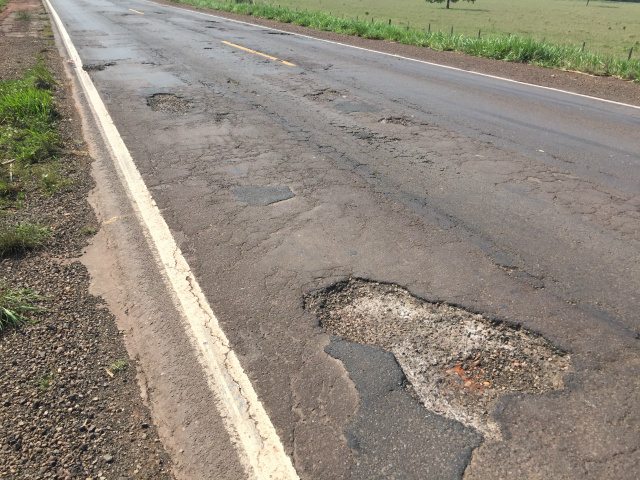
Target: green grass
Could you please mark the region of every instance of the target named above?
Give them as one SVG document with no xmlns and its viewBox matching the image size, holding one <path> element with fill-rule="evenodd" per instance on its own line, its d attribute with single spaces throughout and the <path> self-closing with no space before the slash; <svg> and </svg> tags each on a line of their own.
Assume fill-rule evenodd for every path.
<svg viewBox="0 0 640 480">
<path fill-rule="evenodd" d="M 582 50 L 581 46 L 559 45 L 519 35 L 471 37 L 466 35 L 439 31 L 425 31 L 403 25 L 389 25 L 387 20 L 381 22 L 337 16 L 313 11 L 293 10 L 272 5 L 258 5 L 246 3 L 227 3 L 214 0 L 172 0 L 178 3 L 183 3 L 261 17 L 321 30 L 432 48 L 436 50 L 461 52 L 475 56 L 507 61 L 527 63 L 556 69 L 573 70 L 596 75 L 614 76 L 640 82 L 640 59 L 631 61 Z M 423 2 L 425 9 L 434 5 Z M 377 2 L 372 2 L 365 5 L 369 8 Z M 477 6 L 485 0 L 478 0 Z M 316 7 L 321 8 L 322 4 L 318 3 Z"/>
<path fill-rule="evenodd" d="M 27 289 L 11 289 L 4 284 L 0 284 L 0 331 L 10 328 L 17 328 L 21 323 L 33 321 L 24 315 L 29 312 L 39 311 L 43 309 L 34 304 L 35 301 L 45 298 Z"/>
<path fill-rule="evenodd" d="M 71 180 L 62 176 L 61 172 L 63 169 L 59 162 L 51 162 L 46 164 L 38 166 L 35 170 L 35 172 L 38 176 L 40 187 L 46 195 L 51 195 L 59 191 L 66 191 L 73 185 Z"/>
<path fill-rule="evenodd" d="M 8 3 L 9 0 L 0 0 L 0 13 Z"/>
<path fill-rule="evenodd" d="M 62 166 L 55 156 L 62 144 L 56 126 L 58 116 L 51 91 L 57 83 L 44 64 L 42 57 L 37 62 L 36 66 L 26 71 L 23 78 L 10 80 L 0 81 L 0 161 L 5 165 L 0 165 L 0 206 L 14 202 L 27 186 L 41 190 L 45 194 L 51 194 L 69 185 L 69 181 L 61 176 Z"/>
<path fill-rule="evenodd" d="M 513 35 L 533 38 L 555 44 L 566 44 L 580 47 L 586 41 L 586 50 L 619 58 L 627 58 L 629 50 L 634 44 L 640 46 L 640 4 L 591 0 L 587 7 L 586 0 L 478 0 L 473 4 L 460 1 L 447 10 L 444 5 L 428 3 L 424 0 L 397 0 L 392 2 L 379 0 L 258 0 L 262 4 L 279 5 L 293 9 L 325 12 L 335 15 L 370 20 L 372 16 L 377 21 L 405 25 L 409 21 L 411 26 L 417 29 L 428 29 L 430 23 L 432 31 L 450 32 L 452 25 L 456 33 L 476 38 L 480 29 L 483 36 L 491 37 Z"/>
<path fill-rule="evenodd" d="M 51 372 L 46 374 L 42 376 L 38 379 L 38 389 L 42 390 L 46 390 L 51 386 L 51 382 L 54 380 L 56 375 L 54 371 Z"/>
<path fill-rule="evenodd" d="M 112 373 L 116 373 L 122 371 L 123 371 L 128 368 L 128 364 L 129 364 L 128 360 L 121 360 L 114 362 L 109 368 L 109 369 Z"/>
<path fill-rule="evenodd" d="M 43 64 L 39 63 L 36 67 L 28 70 L 23 79 L 0 81 L 0 154 L 3 158 L 16 160 L 17 165 L 24 165 L 36 163 L 50 158 L 59 147 L 60 143 L 54 124 L 57 114 L 50 89 L 55 85 L 55 81 Z"/>
<path fill-rule="evenodd" d="M 50 236 L 50 231 L 46 228 L 31 224 L 25 224 L 13 226 L 4 226 L 0 227 L 0 258 L 9 254 L 22 252 L 35 249 L 41 247 Z"/>
<path fill-rule="evenodd" d="M 19 11 L 21 12 L 17 13 L 16 18 L 19 20 L 26 21 L 30 21 L 31 19 L 30 14 L 26 11 Z"/>
</svg>

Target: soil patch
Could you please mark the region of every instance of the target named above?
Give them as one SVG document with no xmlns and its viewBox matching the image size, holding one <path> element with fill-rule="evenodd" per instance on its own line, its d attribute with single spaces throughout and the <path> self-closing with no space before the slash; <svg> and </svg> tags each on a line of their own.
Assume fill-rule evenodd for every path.
<svg viewBox="0 0 640 480">
<path fill-rule="evenodd" d="M 515 325 L 492 321 L 480 315 L 443 303 L 432 303 L 413 296 L 407 290 L 395 285 L 351 279 L 305 297 L 305 307 L 317 315 L 323 328 L 343 339 L 362 344 L 376 345 L 393 353 L 404 371 L 416 396 L 427 409 L 476 429 L 487 437 L 500 438 L 500 429 L 490 414 L 504 393 L 539 394 L 563 388 L 562 376 L 572 369 L 570 356 L 558 350 L 542 337 Z"/>
</svg>

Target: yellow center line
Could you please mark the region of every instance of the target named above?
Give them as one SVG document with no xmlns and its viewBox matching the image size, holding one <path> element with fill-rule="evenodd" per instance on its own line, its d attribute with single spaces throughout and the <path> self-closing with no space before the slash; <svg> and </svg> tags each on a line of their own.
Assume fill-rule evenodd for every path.
<svg viewBox="0 0 640 480">
<path fill-rule="evenodd" d="M 295 64 L 282 60 L 272 56 L 249 49 L 226 41 L 221 42 L 230 46 L 238 48 L 242 50 L 262 56 L 272 60 L 277 61 L 289 66 L 296 66 Z"/>
<path fill-rule="evenodd" d="M 139 14 L 144 15 L 144 13 L 143 12 L 139 12 L 139 11 L 133 9 L 129 9 L 129 10 Z"/>
</svg>

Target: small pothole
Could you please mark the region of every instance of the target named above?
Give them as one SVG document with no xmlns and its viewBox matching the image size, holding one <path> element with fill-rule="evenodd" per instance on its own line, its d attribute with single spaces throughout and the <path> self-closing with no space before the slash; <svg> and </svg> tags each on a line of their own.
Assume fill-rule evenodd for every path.
<svg viewBox="0 0 640 480">
<path fill-rule="evenodd" d="M 351 279 L 304 297 L 305 308 L 316 314 L 322 327 L 331 333 L 351 342 L 376 345 L 393 353 L 411 384 L 414 394 L 427 409 L 474 428 L 489 438 L 500 438 L 500 429 L 491 414 L 499 399 L 505 393 L 539 394 L 563 388 L 562 376 L 573 369 L 570 356 L 556 348 L 541 336 L 516 326 L 490 320 L 460 308 L 443 303 L 432 303 L 416 297 L 397 285 L 374 282 L 358 279 Z"/>
<path fill-rule="evenodd" d="M 173 94 L 168 94 L 163 93 L 159 94 L 155 94 L 148 97 L 147 102 L 153 111 L 157 111 L 171 113 L 187 113 L 192 106 L 189 102 Z"/>
<path fill-rule="evenodd" d="M 411 119 L 404 117 L 387 117 L 380 120 L 379 119 L 379 123 L 386 124 L 393 124 L 405 126 L 409 126 L 413 124 L 413 122 Z"/>
<path fill-rule="evenodd" d="M 108 67 L 116 65 L 116 62 L 110 62 L 87 63 L 83 64 L 83 70 L 88 71 L 102 71 L 106 69 Z"/>
</svg>

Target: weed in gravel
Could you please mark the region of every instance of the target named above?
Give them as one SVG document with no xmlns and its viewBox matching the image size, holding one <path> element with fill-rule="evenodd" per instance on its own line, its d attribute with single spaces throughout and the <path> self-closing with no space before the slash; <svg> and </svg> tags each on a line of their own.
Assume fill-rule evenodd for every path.
<svg viewBox="0 0 640 480">
<path fill-rule="evenodd" d="M 44 244 L 50 235 L 49 229 L 31 224 L 24 224 L 22 225 L 0 227 L 0 257 L 13 253 L 36 249 Z"/>
<path fill-rule="evenodd" d="M 126 370 L 128 367 L 128 361 L 123 359 L 115 362 L 109 367 L 109 370 L 113 373 L 115 373 Z"/>
<path fill-rule="evenodd" d="M 40 377 L 38 381 L 38 389 L 41 390 L 47 390 L 51 385 L 52 380 L 54 380 L 55 376 L 55 372 L 53 371 L 51 372 L 46 374 Z"/>
<path fill-rule="evenodd" d="M 21 11 L 17 13 L 16 18 L 19 20 L 26 21 L 30 21 L 31 19 L 31 18 L 30 14 L 26 11 Z"/>
<path fill-rule="evenodd" d="M 84 227 L 82 230 L 82 234 L 88 236 L 94 235 L 96 232 L 97 231 L 96 228 L 92 227 Z"/>
<path fill-rule="evenodd" d="M 22 186 L 20 182 L 10 180 L 8 176 L 3 175 L 0 179 L 0 199 L 7 200 L 11 200 L 18 199 L 20 194 L 22 193 Z"/>
<path fill-rule="evenodd" d="M 37 59 L 38 63 L 32 68 L 26 71 L 25 79 L 30 80 L 35 88 L 45 90 L 51 90 L 57 83 L 51 73 L 44 64 L 44 57 L 40 56 Z"/>
<path fill-rule="evenodd" d="M 58 191 L 67 191 L 72 184 L 72 181 L 67 178 L 63 178 L 60 172 L 63 168 L 57 162 L 47 164 L 40 167 L 37 172 L 39 176 L 40 187 L 48 194 L 52 194 Z"/>
<path fill-rule="evenodd" d="M 21 323 L 33 321 L 24 315 L 27 312 L 39 311 L 43 309 L 33 303 L 35 301 L 46 298 L 36 294 L 32 291 L 28 289 L 12 289 L 0 283 L 0 331 L 10 328 L 15 328 Z"/>
</svg>

